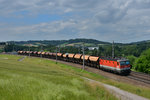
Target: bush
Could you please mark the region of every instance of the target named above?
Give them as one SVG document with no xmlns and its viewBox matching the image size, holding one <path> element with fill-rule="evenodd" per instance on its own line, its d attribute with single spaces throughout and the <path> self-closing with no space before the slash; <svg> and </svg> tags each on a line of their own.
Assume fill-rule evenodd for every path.
<svg viewBox="0 0 150 100">
<path fill-rule="evenodd" d="M 136 66 L 135 69 L 138 71 L 148 73 L 150 74 L 150 49 L 149 49 L 145 51 L 141 54 L 141 56 L 136 60 L 135 64 L 136 62 Z"/>
<path fill-rule="evenodd" d="M 137 58 L 138 57 L 136 57 L 132 55 L 126 57 L 130 60 L 130 64 L 132 65 L 132 69 L 135 69 L 135 62 Z"/>
</svg>

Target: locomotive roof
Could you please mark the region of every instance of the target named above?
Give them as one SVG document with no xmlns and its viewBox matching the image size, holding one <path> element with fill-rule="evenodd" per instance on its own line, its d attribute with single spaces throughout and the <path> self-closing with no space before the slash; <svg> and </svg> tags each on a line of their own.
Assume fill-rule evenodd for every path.
<svg viewBox="0 0 150 100">
<path fill-rule="evenodd" d="M 102 57 L 99 59 L 109 60 L 121 62 L 119 61 L 128 61 L 128 59 L 124 58 L 114 58 L 106 57 Z"/>
</svg>

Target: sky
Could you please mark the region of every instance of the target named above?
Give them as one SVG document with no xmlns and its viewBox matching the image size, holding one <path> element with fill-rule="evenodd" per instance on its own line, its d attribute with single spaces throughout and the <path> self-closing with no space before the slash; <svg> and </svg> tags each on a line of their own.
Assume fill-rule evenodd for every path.
<svg viewBox="0 0 150 100">
<path fill-rule="evenodd" d="M 96 39 L 102 41 L 112 42 L 113 41 L 123 43 L 127 43 L 146 40 L 150 40 L 150 0 L 0 0 L 0 41 L 12 41 L 41 40 L 65 40 L 79 38 L 85 38 Z"/>
</svg>

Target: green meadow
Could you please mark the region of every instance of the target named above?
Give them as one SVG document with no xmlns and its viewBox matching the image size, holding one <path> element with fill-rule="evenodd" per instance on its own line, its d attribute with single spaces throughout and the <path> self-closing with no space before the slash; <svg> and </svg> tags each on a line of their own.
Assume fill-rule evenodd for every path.
<svg viewBox="0 0 150 100">
<path fill-rule="evenodd" d="M 61 64 L 60 63 L 56 64 L 56 63 L 47 59 L 34 58 L 30 58 L 26 57 L 23 61 L 17 61 L 23 56 L 5 55 L 0 55 L 0 100 L 117 100 L 117 98 L 115 97 L 107 91 L 104 87 L 100 85 L 95 83 L 91 83 L 86 80 L 82 79 L 80 76 L 86 76 L 90 78 L 94 78 L 98 79 L 105 80 L 105 78 L 101 76 L 90 73 L 85 71 L 81 72 L 81 70 L 67 65 Z"/>
</svg>

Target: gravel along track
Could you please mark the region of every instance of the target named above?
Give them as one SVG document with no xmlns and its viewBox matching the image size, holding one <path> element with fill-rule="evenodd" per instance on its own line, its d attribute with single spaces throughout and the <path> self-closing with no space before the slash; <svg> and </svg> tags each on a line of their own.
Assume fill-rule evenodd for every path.
<svg viewBox="0 0 150 100">
<path fill-rule="evenodd" d="M 134 80 L 140 81 L 147 84 L 150 84 L 150 77 L 139 77 L 138 75 L 134 76 L 135 75 L 130 75 L 126 77 L 133 79 Z"/>
<path fill-rule="evenodd" d="M 130 76 L 127 76 L 136 80 L 140 80 L 146 83 L 150 84 L 150 75 L 148 74 L 143 73 L 139 72 L 134 72 L 133 70 L 130 74 Z"/>
</svg>

